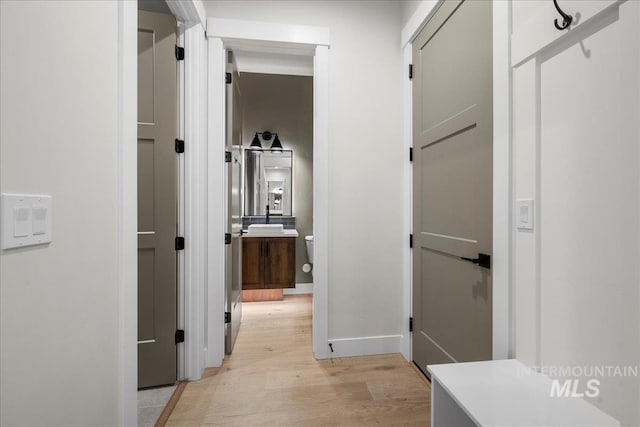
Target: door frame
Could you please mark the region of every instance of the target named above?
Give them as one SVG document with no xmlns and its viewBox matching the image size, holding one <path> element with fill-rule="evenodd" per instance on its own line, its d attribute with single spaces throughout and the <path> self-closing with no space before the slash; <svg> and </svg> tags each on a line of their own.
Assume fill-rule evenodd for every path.
<svg viewBox="0 0 640 427">
<path fill-rule="evenodd" d="M 513 357 L 514 340 L 512 336 L 511 287 L 511 188 L 511 79 L 509 50 L 511 27 L 510 17 L 511 1 L 493 1 L 493 215 L 493 237 L 492 276 L 493 296 L 492 317 L 493 359 L 504 359 Z M 406 234 L 412 234 L 412 210 L 413 202 L 412 165 L 409 160 L 409 149 L 413 146 L 412 123 L 412 81 L 404 74 L 403 79 L 403 145 L 407 158 L 402 185 L 404 192 L 403 229 Z M 403 70 L 407 70 L 412 61 L 412 43 L 440 6 L 444 0 L 423 0 L 403 29 L 401 35 L 401 47 L 403 51 Z M 404 261 L 403 272 L 403 318 L 412 317 L 412 250 L 407 245 L 403 254 Z M 412 361 L 412 337 L 408 327 L 403 331 L 402 353 L 406 360 Z"/>
<path fill-rule="evenodd" d="M 137 179 L 137 46 L 138 4 L 137 0 L 123 2 L 117 2 L 118 86 L 118 139 L 117 143 L 118 169 L 118 268 L 118 379 L 119 425 L 137 425 Z M 179 132 L 187 138 L 192 137 L 191 147 L 206 147 L 206 107 L 204 95 L 206 84 L 205 76 L 206 68 L 204 42 L 205 10 L 201 0 L 166 0 L 178 23 L 179 41 L 184 41 L 186 50 L 197 45 L 200 37 L 201 49 L 193 49 L 194 55 L 186 56 L 179 72 L 179 86 L 184 103 L 180 103 L 180 123 Z M 195 248 L 180 255 L 179 265 L 178 286 L 182 297 L 178 309 L 184 316 L 178 319 L 178 326 L 193 327 L 193 333 L 189 334 L 183 349 L 178 350 L 178 379 L 195 378 L 194 372 L 204 372 L 204 324 L 198 330 L 195 320 L 204 311 L 204 307 L 198 307 L 198 301 L 204 301 L 205 282 L 192 281 L 190 275 L 203 275 L 196 267 L 203 264 L 207 253 Z M 206 170 L 188 167 L 199 150 L 192 148 L 193 154 L 180 161 L 186 166 L 181 174 L 180 198 L 184 197 L 180 215 L 187 239 L 190 235 L 197 236 L 206 225 L 205 221 L 190 223 L 206 199 L 206 192 L 197 186 Z M 200 72 L 201 78 L 192 78 Z"/>
<path fill-rule="evenodd" d="M 329 181 L 328 156 L 328 134 L 329 51 L 330 41 L 329 28 L 214 18 L 207 18 L 208 57 L 208 162 L 208 280 L 207 311 L 210 315 L 207 320 L 207 366 L 221 366 L 224 356 L 224 311 L 225 301 L 224 278 L 224 246 L 226 191 L 226 181 L 224 164 L 225 136 L 225 88 L 224 77 L 226 60 L 224 40 L 239 40 L 251 43 L 261 42 L 276 43 L 282 48 L 297 51 L 301 48 L 315 51 L 314 60 L 313 100 L 314 128 L 313 168 L 314 244 L 313 327 L 313 354 L 318 359 L 328 358 L 328 299 L 329 273 L 328 262 L 329 214 L 328 203 Z"/>
</svg>

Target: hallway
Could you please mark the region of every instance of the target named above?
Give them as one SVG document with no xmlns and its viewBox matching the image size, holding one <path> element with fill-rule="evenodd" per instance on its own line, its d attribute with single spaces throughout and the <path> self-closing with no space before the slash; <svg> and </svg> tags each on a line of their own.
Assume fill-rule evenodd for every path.
<svg viewBox="0 0 640 427">
<path fill-rule="evenodd" d="M 167 426 L 225 425 L 280 425 L 427 425 L 429 421 L 430 387 L 413 366 L 398 354 L 315 361 L 311 349 L 311 297 L 306 295 L 285 297 L 284 301 L 243 304 L 243 323 L 232 355 L 225 358 L 222 368 L 207 369 L 202 380 L 188 384 L 168 421 Z"/>
</svg>

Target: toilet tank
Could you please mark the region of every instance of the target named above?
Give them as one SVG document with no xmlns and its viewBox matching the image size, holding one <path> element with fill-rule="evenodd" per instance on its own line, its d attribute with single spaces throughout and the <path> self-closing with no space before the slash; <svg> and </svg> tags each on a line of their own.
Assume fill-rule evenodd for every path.
<svg viewBox="0 0 640 427">
<path fill-rule="evenodd" d="M 314 238 L 312 235 L 309 235 L 305 236 L 305 242 L 307 251 L 308 259 L 311 264 L 313 264 L 313 254 Z"/>
</svg>

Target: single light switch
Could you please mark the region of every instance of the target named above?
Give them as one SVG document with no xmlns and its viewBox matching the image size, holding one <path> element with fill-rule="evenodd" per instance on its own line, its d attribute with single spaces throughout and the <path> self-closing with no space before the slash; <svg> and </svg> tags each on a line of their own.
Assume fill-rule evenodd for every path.
<svg viewBox="0 0 640 427">
<path fill-rule="evenodd" d="M 516 202 L 516 227 L 520 230 L 534 230 L 534 199 L 517 199 Z"/>
<path fill-rule="evenodd" d="M 52 239 L 52 197 L 47 195 L 15 194 L 3 193 L 0 197 L 0 232 L 1 248 L 5 250 L 15 248 L 19 248 L 50 243 Z"/>
<path fill-rule="evenodd" d="M 13 237 L 25 237 L 31 235 L 31 211 L 30 207 L 23 206 L 13 207 L 13 230 L 14 228 Z"/>
</svg>

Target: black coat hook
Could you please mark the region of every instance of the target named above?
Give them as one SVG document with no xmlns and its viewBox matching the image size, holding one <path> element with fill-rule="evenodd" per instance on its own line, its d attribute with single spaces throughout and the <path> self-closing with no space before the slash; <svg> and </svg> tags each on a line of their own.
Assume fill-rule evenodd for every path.
<svg viewBox="0 0 640 427">
<path fill-rule="evenodd" d="M 566 14 L 559 6 L 557 2 L 557 0 L 553 0 L 555 7 L 560 15 L 562 16 L 563 20 L 562 24 L 560 24 L 559 25 L 557 17 L 554 21 L 554 26 L 559 30 L 563 30 L 567 28 L 571 23 L 573 19 L 574 18 L 570 15 Z"/>
</svg>

